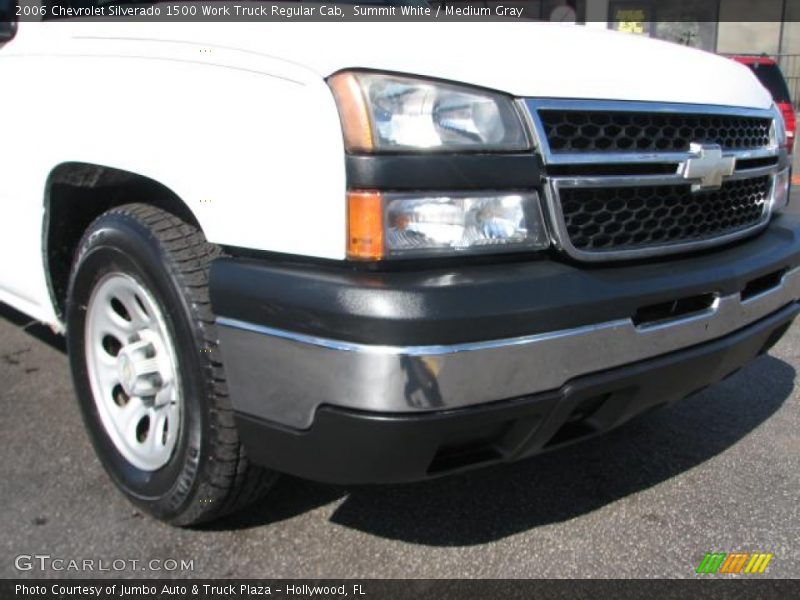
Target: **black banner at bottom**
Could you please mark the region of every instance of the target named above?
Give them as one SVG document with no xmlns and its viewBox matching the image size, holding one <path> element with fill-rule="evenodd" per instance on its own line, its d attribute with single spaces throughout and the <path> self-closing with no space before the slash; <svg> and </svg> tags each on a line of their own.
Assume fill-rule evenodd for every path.
<svg viewBox="0 0 800 600">
<path fill-rule="evenodd" d="M 501 599 L 596 599 L 640 598 L 647 596 L 647 600 L 698 598 L 777 598 L 800 597 L 800 580 L 778 580 L 747 578 L 712 579 L 703 577 L 689 580 L 382 580 L 371 579 L 357 580 L 139 580 L 88 579 L 60 580 L 0 580 L 0 599 L 39 599 L 82 600 L 86 599 L 157 600 L 199 600 L 258 599 L 329 600 L 347 598 L 351 600 L 404 599 L 424 600 Z"/>
</svg>

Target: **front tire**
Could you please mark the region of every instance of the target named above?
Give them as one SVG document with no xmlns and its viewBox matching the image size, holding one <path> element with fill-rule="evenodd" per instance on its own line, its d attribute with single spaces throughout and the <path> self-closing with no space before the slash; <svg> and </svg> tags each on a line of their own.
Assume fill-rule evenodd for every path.
<svg viewBox="0 0 800 600">
<path fill-rule="evenodd" d="M 129 204 L 107 211 L 92 223 L 81 240 L 71 274 L 66 310 L 67 338 L 71 368 L 81 412 L 97 454 L 113 481 L 131 501 L 156 518 L 178 525 L 193 525 L 235 511 L 263 496 L 276 478 L 276 474 L 249 464 L 235 430 L 207 287 L 209 263 L 222 253 L 218 247 L 208 243 L 197 228 L 160 209 L 144 204 Z"/>
</svg>

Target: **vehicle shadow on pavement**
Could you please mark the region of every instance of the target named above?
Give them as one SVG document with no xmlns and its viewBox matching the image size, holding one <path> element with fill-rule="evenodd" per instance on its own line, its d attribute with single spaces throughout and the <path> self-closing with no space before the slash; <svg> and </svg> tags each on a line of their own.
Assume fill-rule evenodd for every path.
<svg viewBox="0 0 800 600">
<path fill-rule="evenodd" d="M 431 546 L 463 546 L 487 543 L 537 527 L 578 517 L 686 472 L 730 448 L 772 416 L 792 393 L 796 371 L 790 364 L 771 356 L 763 356 L 739 373 L 694 396 L 634 420 L 605 435 L 526 460 L 420 483 L 397 485 L 343 487 L 320 484 L 289 477 L 282 478 L 264 503 L 203 527 L 214 530 L 248 529 L 272 524 L 338 500 L 329 521 L 377 536 Z"/>
<path fill-rule="evenodd" d="M 795 371 L 790 364 L 771 356 L 764 356 L 734 376 L 692 397 L 634 420 L 608 434 L 520 462 L 417 484 L 349 489 L 347 499 L 333 512 L 332 522 L 383 537 L 426 545 L 447 546 L 483 544 L 533 528 L 574 518 L 679 475 L 725 451 L 759 426 L 781 407 L 793 390 Z"/>
</svg>

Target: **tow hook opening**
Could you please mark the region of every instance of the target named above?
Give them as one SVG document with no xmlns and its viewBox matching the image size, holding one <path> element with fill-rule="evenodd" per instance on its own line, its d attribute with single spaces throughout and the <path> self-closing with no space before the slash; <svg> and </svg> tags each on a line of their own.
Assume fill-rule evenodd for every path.
<svg viewBox="0 0 800 600">
<path fill-rule="evenodd" d="M 574 408 L 561 426 L 545 445 L 544 447 L 548 448 L 589 436 L 597 432 L 597 428 L 591 424 L 590 419 L 611 397 L 612 393 L 605 393 L 584 399 Z"/>
<path fill-rule="evenodd" d="M 637 309 L 632 318 L 633 324 L 638 328 L 650 327 L 670 321 L 686 318 L 711 310 L 719 297 L 716 293 L 704 293 L 641 307 Z"/>
</svg>

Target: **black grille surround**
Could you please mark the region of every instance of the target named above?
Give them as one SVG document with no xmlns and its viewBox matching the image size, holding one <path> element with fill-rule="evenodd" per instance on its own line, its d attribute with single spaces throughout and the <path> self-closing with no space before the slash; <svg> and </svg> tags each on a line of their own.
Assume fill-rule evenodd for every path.
<svg viewBox="0 0 800 600">
<path fill-rule="evenodd" d="M 616 187 L 596 187 L 562 188 L 559 194 L 560 209 L 571 246 L 581 252 L 628 251 L 718 238 L 749 229 L 762 223 L 765 219 L 772 185 L 772 176 L 762 176 L 757 178 L 728 181 L 718 190 L 693 193 L 690 185 L 651 185 Z"/>
<path fill-rule="evenodd" d="M 691 142 L 717 144 L 724 150 L 745 150 L 767 147 L 770 142 L 771 119 L 747 116 L 606 111 L 540 110 L 539 114 L 551 153 L 660 152 L 688 152 Z"/>
</svg>

